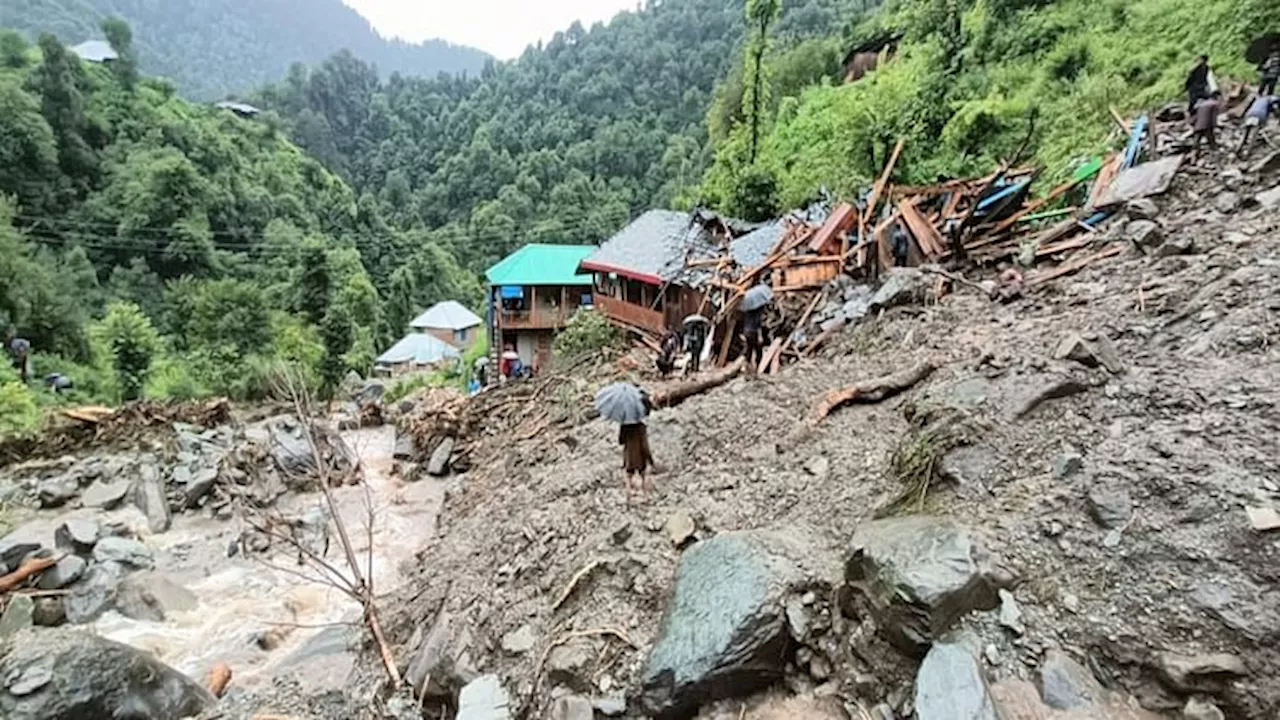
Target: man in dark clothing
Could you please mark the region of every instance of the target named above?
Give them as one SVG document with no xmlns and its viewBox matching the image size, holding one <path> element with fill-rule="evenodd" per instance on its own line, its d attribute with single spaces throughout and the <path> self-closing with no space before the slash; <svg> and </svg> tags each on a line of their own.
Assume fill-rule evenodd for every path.
<svg viewBox="0 0 1280 720">
<path fill-rule="evenodd" d="M 664 336 L 660 346 L 660 353 L 656 363 L 658 369 L 661 376 L 665 378 L 671 373 L 675 366 L 676 355 L 680 347 L 680 343 L 679 338 L 674 331 L 668 331 Z"/>
<path fill-rule="evenodd" d="M 744 313 L 743 331 L 746 354 L 746 370 L 750 375 L 756 372 L 762 359 L 763 347 L 762 329 L 763 325 L 763 307 Z"/>
<path fill-rule="evenodd" d="M 1210 68 L 1208 55 L 1201 55 L 1186 79 L 1184 86 L 1188 97 L 1188 114 L 1193 114 L 1197 101 L 1209 96 L 1210 92 L 1209 83 Z"/>
<path fill-rule="evenodd" d="M 686 375 L 699 372 L 700 368 L 701 357 L 704 350 L 706 339 L 706 324 L 699 322 L 687 324 L 685 337 L 686 341 L 686 349 L 691 356 L 685 371 Z"/>
<path fill-rule="evenodd" d="M 904 267 L 908 265 L 909 261 L 909 237 L 900 224 L 894 224 L 891 237 L 892 251 L 895 266 Z"/>
<path fill-rule="evenodd" d="M 1202 140 L 1206 140 L 1210 149 L 1217 149 L 1216 131 L 1221 103 L 1221 93 L 1215 92 L 1210 97 L 1199 100 L 1195 103 L 1193 125 L 1194 133 L 1193 156 L 1199 157 Z"/>
<path fill-rule="evenodd" d="M 1264 97 L 1275 95 L 1277 84 L 1280 79 L 1280 44 L 1276 44 L 1259 67 L 1261 82 L 1259 95 Z"/>
<path fill-rule="evenodd" d="M 23 383 L 29 382 L 29 358 L 30 344 L 27 340 L 17 337 L 13 327 L 7 327 L 4 334 L 4 350 L 20 374 Z"/>
</svg>

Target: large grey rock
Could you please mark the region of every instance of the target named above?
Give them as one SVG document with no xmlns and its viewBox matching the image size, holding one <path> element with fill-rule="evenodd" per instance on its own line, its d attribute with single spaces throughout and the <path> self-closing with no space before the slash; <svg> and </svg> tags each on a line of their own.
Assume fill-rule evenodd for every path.
<svg viewBox="0 0 1280 720">
<path fill-rule="evenodd" d="M 1091 706 L 1101 702 L 1105 696 L 1105 691 L 1091 673 L 1069 656 L 1059 650 L 1053 649 L 1047 652 L 1039 670 L 1040 693 L 1045 705 L 1058 710 L 1069 710 Z"/>
<path fill-rule="evenodd" d="M 1164 242 L 1164 235 L 1159 225 L 1151 220 L 1142 219 L 1129 222 L 1125 228 L 1125 235 L 1140 248 L 1155 248 Z"/>
<path fill-rule="evenodd" d="M 445 610 L 441 610 L 428 627 L 418 629 L 421 636 L 408 667 L 406 677 L 414 691 L 421 696 L 433 698 L 451 697 L 464 686 L 478 677 L 472 658 L 474 639 L 470 629 L 462 619 Z"/>
<path fill-rule="evenodd" d="M 276 669 L 277 675 L 288 674 L 306 694 L 311 695 L 342 692 L 348 685 L 356 668 L 358 646 L 360 635 L 358 628 L 350 626 L 338 626 L 325 629 L 309 638 L 297 649 L 281 660 Z"/>
<path fill-rule="evenodd" d="M 925 657 L 917 673 L 915 698 L 916 716 L 919 720 L 1001 720 L 978 661 L 971 649 L 962 643 L 939 643 L 934 644 Z"/>
<path fill-rule="evenodd" d="M 429 460 L 427 468 L 428 473 L 433 476 L 442 476 L 447 474 L 450 468 L 449 461 L 452 454 L 455 443 L 453 437 L 445 437 L 439 444 L 433 452 Z"/>
<path fill-rule="evenodd" d="M 163 484 L 155 467 L 145 465 L 140 467 L 139 476 L 133 487 L 132 502 L 146 516 L 148 527 L 151 533 L 164 533 L 171 527 L 172 518 Z"/>
<path fill-rule="evenodd" d="M 64 603 L 67 621 L 76 624 L 93 622 L 104 613 L 114 607 L 119 587 L 125 574 L 124 567 L 117 562 L 99 562 L 90 567 L 83 580 L 73 586 Z"/>
<path fill-rule="evenodd" d="M 1091 489 L 1089 493 L 1090 511 L 1091 515 L 1098 524 L 1105 528 L 1112 529 L 1123 526 L 1132 515 L 1133 510 L 1131 497 L 1126 490 L 1117 488 L 1110 488 L 1099 485 Z"/>
<path fill-rule="evenodd" d="M 497 675 L 488 674 L 477 678 L 466 685 L 459 694 L 459 705 L 456 720 L 510 720 L 511 714 L 509 697 Z"/>
<path fill-rule="evenodd" d="M 887 272 L 880 287 L 871 299 L 868 310 L 872 312 L 897 306 L 923 302 L 928 296 L 930 289 L 930 282 L 923 272 L 916 268 L 902 267 L 894 267 Z"/>
<path fill-rule="evenodd" d="M 1159 215 L 1159 208 L 1154 201 L 1148 198 L 1137 198 L 1126 203 L 1125 208 L 1125 213 L 1136 220 L 1148 221 L 1155 220 Z"/>
<path fill-rule="evenodd" d="M 99 479 L 87 488 L 81 497 L 81 503 L 86 507 L 91 508 L 112 509 L 121 504 L 129 493 L 130 483 L 126 481 L 105 482 Z"/>
<path fill-rule="evenodd" d="M 49 509 L 61 507 L 76 497 L 79 491 L 79 485 L 75 478 L 68 475 L 42 480 L 37 487 L 37 495 L 41 508 Z"/>
<path fill-rule="evenodd" d="M 64 588 L 75 582 L 84 575 L 87 565 L 87 561 L 78 555 L 67 555 L 58 561 L 54 567 L 44 571 L 41 575 L 38 584 L 39 588 L 43 590 L 56 590 Z"/>
<path fill-rule="evenodd" d="M 94 547 L 93 556 L 94 560 L 100 563 L 109 562 L 118 562 L 136 568 L 143 569 L 153 567 L 154 559 L 151 550 L 144 544 L 135 540 L 119 537 L 107 537 L 100 540 Z"/>
<path fill-rule="evenodd" d="M 268 436 L 269 452 L 274 462 L 281 471 L 287 474 L 305 474 L 315 470 L 315 460 L 302 426 L 294 416 L 288 415 L 269 419 L 263 422 Z"/>
<path fill-rule="evenodd" d="M 1182 716 L 1183 720 L 1225 720 L 1225 714 L 1214 704 L 1205 699 L 1193 697 L 1188 700 L 1182 711 Z"/>
<path fill-rule="evenodd" d="M 690 716 L 695 709 L 713 700 L 753 693 L 782 678 L 789 639 L 786 606 L 788 598 L 802 589 L 829 584 L 839 575 L 839 564 L 827 551 L 798 531 L 726 532 L 690 547 L 683 553 L 660 629 L 642 675 L 641 710 L 656 717 Z"/>
<path fill-rule="evenodd" d="M 513 655 L 520 655 L 531 651 L 536 643 L 536 635 L 530 625 L 526 624 L 517 629 L 504 635 L 501 640 L 501 646 L 504 652 Z"/>
<path fill-rule="evenodd" d="M 137 720 L 174 720 L 198 715 L 215 703 L 214 698 L 195 682 L 149 655 L 128 646 L 75 630 L 37 628 L 26 630 L 0 643 L 0 716 L 10 720 L 103 720 L 110 718 Z"/>
<path fill-rule="evenodd" d="M 11 597 L 5 607 L 3 614 L 0 614 L 0 638 L 11 636 L 22 630 L 34 626 L 35 601 L 28 595 L 19 594 Z"/>
<path fill-rule="evenodd" d="M 855 532 L 845 577 L 866 595 L 877 618 L 878 627 L 888 640 L 905 652 L 921 657 L 934 639 L 950 628 L 963 615 L 976 609 L 989 610 L 997 608 L 999 584 L 981 548 L 964 528 L 947 517 L 913 516 L 875 521 Z"/>
<path fill-rule="evenodd" d="M 402 461 L 412 460 L 416 455 L 416 450 L 414 437 L 409 433 L 404 432 L 397 430 L 393 452 L 393 458 Z"/>
<path fill-rule="evenodd" d="M 41 545 L 35 542 L 31 542 L 27 538 L 19 537 L 15 534 L 0 540 L 0 568 L 6 574 L 17 569 L 25 558 L 34 553 L 41 550 Z"/>
<path fill-rule="evenodd" d="M 55 543 L 56 547 L 80 554 L 87 555 L 91 553 L 102 533 L 100 524 L 96 520 L 89 518 L 74 518 L 66 521 L 55 530 Z"/>
<path fill-rule="evenodd" d="M 557 699 L 553 704 L 551 710 L 551 720 L 594 720 L 594 709 L 590 700 L 579 696 L 567 696 Z"/>
<path fill-rule="evenodd" d="M 218 471 L 216 467 L 205 467 L 194 473 L 187 484 L 183 497 L 184 508 L 191 509 L 199 507 L 207 496 L 214 490 L 218 477 Z"/>
<path fill-rule="evenodd" d="M 1124 367 L 1114 346 L 1106 335 L 1099 334 L 1085 335 L 1072 333 L 1062 340 L 1055 352 L 1055 357 L 1074 361 L 1091 368 L 1102 367 L 1114 374 L 1123 373 Z"/>
<path fill-rule="evenodd" d="M 132 619 L 162 622 L 172 613 L 194 611 L 198 606 L 198 600 L 194 594 L 161 574 L 154 572 L 143 572 L 130 575 L 121 583 L 117 595 L 115 606 L 120 614 Z"/>
<path fill-rule="evenodd" d="M 1239 656 L 1223 653 L 1198 655 L 1192 656 L 1169 652 L 1156 655 L 1155 664 L 1161 678 L 1171 689 L 1185 693 L 1203 692 L 1212 693 L 1220 691 L 1225 683 L 1235 678 L 1247 676 L 1249 671 Z"/>
<path fill-rule="evenodd" d="M 546 670 L 548 680 L 554 684 L 585 692 L 591 689 L 591 673 L 598 653 L 591 643 L 584 640 L 573 640 L 556 647 L 547 655 Z"/>
<path fill-rule="evenodd" d="M 1254 202 L 1263 209 L 1270 210 L 1280 208 L 1280 185 L 1259 193 L 1254 198 Z"/>
</svg>

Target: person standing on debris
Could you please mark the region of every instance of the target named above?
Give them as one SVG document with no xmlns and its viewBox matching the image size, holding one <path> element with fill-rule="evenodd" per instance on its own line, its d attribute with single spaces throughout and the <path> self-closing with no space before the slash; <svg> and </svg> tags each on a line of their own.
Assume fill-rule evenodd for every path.
<svg viewBox="0 0 1280 720">
<path fill-rule="evenodd" d="M 746 370 L 749 374 L 754 374 L 762 360 L 764 347 L 763 338 L 763 319 L 764 307 L 744 312 L 743 327 L 743 333 L 745 346 Z"/>
<path fill-rule="evenodd" d="M 686 349 L 691 355 L 685 370 L 686 375 L 699 372 L 702 355 L 705 347 L 707 330 L 706 322 L 696 321 L 698 322 L 686 322 Z"/>
<path fill-rule="evenodd" d="M 29 382 L 30 377 L 29 362 L 30 342 L 17 336 L 13 327 L 6 327 L 4 334 L 4 349 L 14 366 L 19 371 L 23 384 Z"/>
<path fill-rule="evenodd" d="M 1280 43 L 1276 43 L 1259 67 L 1261 79 L 1259 94 L 1263 97 L 1275 95 L 1278 81 L 1280 83 Z"/>
<path fill-rule="evenodd" d="M 660 374 L 664 379 L 671 373 L 675 366 L 675 359 L 680 347 L 680 341 L 678 336 L 674 331 L 668 330 L 662 340 L 660 347 L 660 352 L 655 364 Z"/>
<path fill-rule="evenodd" d="M 907 234 L 899 223 L 895 223 L 892 230 L 891 241 L 892 252 L 895 266 L 900 267 L 904 267 L 908 265 L 909 261 L 909 239 Z"/>
<path fill-rule="evenodd" d="M 1209 63 L 1209 57 L 1201 54 L 1186 80 L 1184 85 L 1188 98 L 1188 114 L 1190 115 L 1194 112 L 1197 102 L 1210 96 L 1210 83 L 1211 69 Z"/>
<path fill-rule="evenodd" d="M 1273 95 L 1262 95 L 1255 99 L 1246 113 L 1244 120 L 1244 134 L 1240 144 L 1236 151 L 1237 157 L 1241 157 L 1248 148 L 1253 144 L 1269 116 L 1280 108 L 1280 97 Z"/>
<path fill-rule="evenodd" d="M 1199 156 L 1202 141 L 1206 141 L 1210 149 L 1217 149 L 1216 131 L 1219 111 L 1221 106 L 1221 94 L 1215 91 L 1207 98 L 1200 99 L 1195 103 L 1194 122 L 1193 128 L 1194 132 L 1193 156 Z"/>
</svg>

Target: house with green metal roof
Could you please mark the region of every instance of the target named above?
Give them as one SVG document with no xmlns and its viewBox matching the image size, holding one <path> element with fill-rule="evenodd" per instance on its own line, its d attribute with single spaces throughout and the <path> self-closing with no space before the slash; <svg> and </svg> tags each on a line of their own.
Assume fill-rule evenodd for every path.
<svg viewBox="0 0 1280 720">
<path fill-rule="evenodd" d="M 522 363 L 537 370 L 549 362 L 553 337 L 580 307 L 592 305 L 592 275 L 579 273 L 580 263 L 598 249 L 592 246 L 541 244 L 530 244 L 524 246 L 487 270 L 487 321 L 494 348 L 500 353 L 510 348 L 518 354 Z"/>
</svg>

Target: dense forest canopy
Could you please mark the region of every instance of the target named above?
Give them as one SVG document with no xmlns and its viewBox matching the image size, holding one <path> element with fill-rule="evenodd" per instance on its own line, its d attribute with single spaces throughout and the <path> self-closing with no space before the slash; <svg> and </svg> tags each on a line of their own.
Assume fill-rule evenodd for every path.
<svg viewBox="0 0 1280 720">
<path fill-rule="evenodd" d="M 743 3 L 720 0 L 657 1 L 588 29 L 576 24 L 516 60 L 491 67 L 481 77 L 425 79 L 394 76 L 381 83 L 372 67 L 350 54 L 340 54 L 311 70 L 296 65 L 285 81 L 263 91 L 254 101 L 281 114 L 295 141 L 349 181 L 367 207 L 375 207 L 397 229 L 420 228 L 477 272 L 526 242 L 597 243 L 645 208 L 689 202 L 684 191 L 696 185 L 707 163 L 705 118 L 719 80 L 731 76 L 746 33 Z M 775 48 L 790 48 L 809 40 L 808 65 L 796 69 L 794 77 L 812 81 L 837 69 L 841 56 L 839 39 L 857 18 L 863 0 L 789 0 L 770 32 Z M 385 255 L 375 248 L 362 248 L 375 266 L 382 266 Z"/>
<path fill-rule="evenodd" d="M 0 5 L 0 26 L 21 29 L 31 41 L 48 31 L 70 46 L 89 39 L 105 39 L 99 27 L 104 19 L 118 17 L 131 24 L 144 73 L 172 79 L 185 94 L 199 99 L 218 99 L 247 92 L 284 77 L 292 63 L 315 64 L 344 48 L 387 73 L 397 72 L 409 76 L 435 77 L 439 73 L 477 75 L 492 58 L 482 51 L 437 40 L 414 44 L 381 37 L 363 17 L 338 0 L 4 0 Z"/>
</svg>

